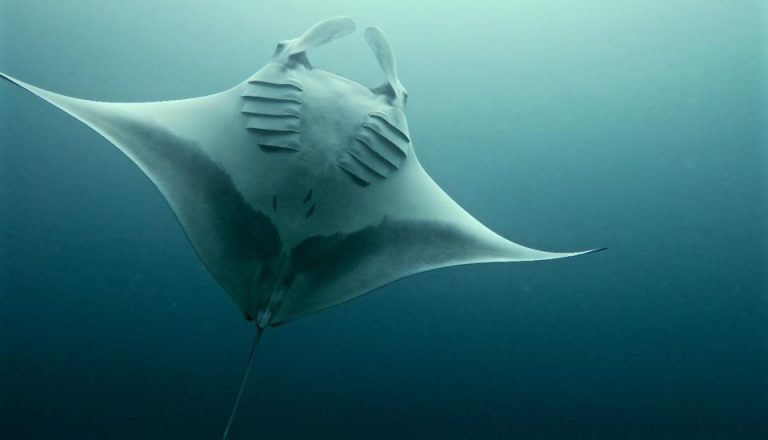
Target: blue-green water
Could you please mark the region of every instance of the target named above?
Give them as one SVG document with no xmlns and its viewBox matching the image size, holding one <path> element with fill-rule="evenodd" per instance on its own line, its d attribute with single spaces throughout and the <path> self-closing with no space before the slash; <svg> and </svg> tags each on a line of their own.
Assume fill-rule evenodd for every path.
<svg viewBox="0 0 768 440">
<path fill-rule="evenodd" d="M 385 30 L 397 52 L 401 79 L 409 91 L 408 121 L 419 160 L 438 183 L 471 213 L 507 238 L 538 248 L 563 251 L 608 246 L 609 252 L 555 262 L 465 266 L 426 273 L 394 283 L 360 299 L 266 332 L 231 438 L 764 438 L 768 433 L 768 282 L 766 274 L 767 93 L 766 8 L 762 1 L 520 1 L 516 2 L 388 1 L 66 1 L 0 0 L 0 71 L 63 94 L 108 101 L 145 101 L 199 96 L 222 90 L 248 77 L 267 61 L 277 41 L 294 37 L 322 18 L 343 14 Z M 253 329 L 199 261 L 161 196 L 135 166 L 105 140 L 69 116 L 9 84 L 0 84 L 0 438 L 215 438 L 220 435 L 237 391 Z M 310 54 L 313 64 L 374 86 L 383 79 L 359 32 Z"/>
</svg>

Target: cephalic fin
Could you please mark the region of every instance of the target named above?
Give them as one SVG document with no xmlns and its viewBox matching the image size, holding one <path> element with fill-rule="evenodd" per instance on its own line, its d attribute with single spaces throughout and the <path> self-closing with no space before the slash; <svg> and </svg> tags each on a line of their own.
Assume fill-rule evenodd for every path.
<svg viewBox="0 0 768 440">
<path fill-rule="evenodd" d="M 385 35 L 378 27 L 368 27 L 364 34 L 366 39 L 386 77 L 386 84 L 375 89 L 374 92 L 391 94 L 393 99 L 403 108 L 407 97 L 407 92 L 401 83 L 398 77 L 396 60 L 394 52 Z"/>
<path fill-rule="evenodd" d="M 354 32 L 356 28 L 354 21 L 350 17 L 344 16 L 340 16 L 325 20 L 316 24 L 310 28 L 299 37 L 295 39 L 282 42 L 278 45 L 278 49 L 275 55 L 282 58 L 286 58 L 325 44 L 348 35 Z"/>
</svg>

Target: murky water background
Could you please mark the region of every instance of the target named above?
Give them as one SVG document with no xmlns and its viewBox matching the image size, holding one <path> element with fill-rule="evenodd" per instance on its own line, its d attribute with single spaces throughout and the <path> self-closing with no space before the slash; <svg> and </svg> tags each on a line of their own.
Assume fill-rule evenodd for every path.
<svg viewBox="0 0 768 440">
<path fill-rule="evenodd" d="M 768 431 L 768 313 L 766 297 L 766 10 L 761 1 L 592 1 L 446 2 L 270 1 L 130 2 L 1 0 L 0 5 L 0 71 L 63 94 L 100 100 L 139 101 L 192 97 L 223 90 L 251 75 L 267 61 L 277 41 L 294 37 L 322 18 L 346 13 L 358 20 L 359 33 L 309 54 L 315 65 L 375 86 L 383 79 L 359 31 L 372 24 L 383 28 L 397 51 L 401 79 L 409 91 L 408 116 L 417 155 L 428 172 L 467 210 L 506 237 L 537 248 L 562 251 L 607 246 L 609 252 L 563 261 L 450 268 L 402 280 L 353 302 L 266 332 L 231 438 L 762 438 Z M 156 189 L 124 156 L 85 126 L 17 88 L 0 84 L 0 438 L 216 438 L 221 432 L 237 388 L 253 330 L 197 258 Z"/>
</svg>

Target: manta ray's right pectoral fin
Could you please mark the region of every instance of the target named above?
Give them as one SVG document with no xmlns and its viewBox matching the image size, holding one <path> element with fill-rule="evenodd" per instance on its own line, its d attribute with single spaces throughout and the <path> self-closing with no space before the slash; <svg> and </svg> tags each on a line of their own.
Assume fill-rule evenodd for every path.
<svg viewBox="0 0 768 440">
<path fill-rule="evenodd" d="M 364 34 L 369 46 L 374 53 L 381 68 L 385 74 L 386 78 L 385 83 L 374 89 L 374 93 L 388 95 L 399 109 L 403 109 L 407 101 L 408 93 L 399 80 L 395 54 L 384 33 L 378 27 L 368 27 Z"/>
</svg>

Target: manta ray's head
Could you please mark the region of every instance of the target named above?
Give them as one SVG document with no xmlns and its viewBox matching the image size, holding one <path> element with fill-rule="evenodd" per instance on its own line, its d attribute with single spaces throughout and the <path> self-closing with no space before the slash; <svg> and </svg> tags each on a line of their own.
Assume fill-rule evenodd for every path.
<svg viewBox="0 0 768 440">
<path fill-rule="evenodd" d="M 247 116 L 247 128 L 255 134 L 258 145 L 265 151 L 298 153 L 301 157 L 300 165 L 306 167 L 305 174 L 330 176 L 332 181 L 340 170 L 360 186 L 367 186 L 373 182 L 387 178 L 399 168 L 413 152 L 404 112 L 408 93 L 398 79 L 394 53 L 382 31 L 374 27 L 366 28 L 365 37 L 385 75 L 385 82 L 377 87 L 369 88 L 357 82 L 312 66 L 307 55 L 308 50 L 350 34 L 355 30 L 355 23 L 349 17 L 336 17 L 316 24 L 298 38 L 279 42 L 270 61 L 247 81 L 247 85 L 242 94 L 244 101 L 242 113 Z"/>
</svg>

